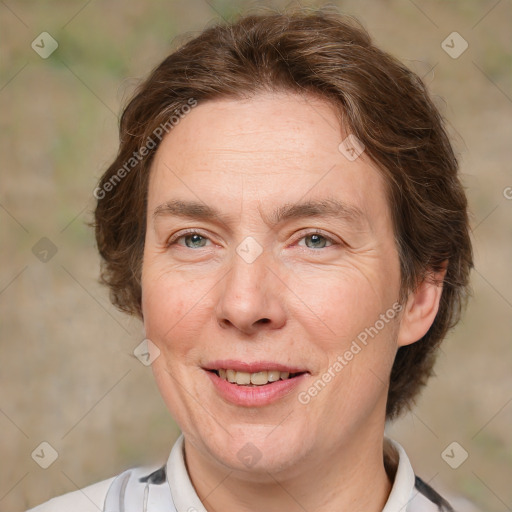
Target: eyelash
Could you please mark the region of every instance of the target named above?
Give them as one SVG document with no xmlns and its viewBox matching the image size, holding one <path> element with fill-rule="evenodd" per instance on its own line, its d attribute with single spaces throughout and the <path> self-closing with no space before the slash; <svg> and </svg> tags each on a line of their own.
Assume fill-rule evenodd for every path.
<svg viewBox="0 0 512 512">
<path fill-rule="evenodd" d="M 166 247 L 168 248 L 173 245 L 175 245 L 178 240 L 187 236 L 196 234 L 202 237 L 211 241 L 209 237 L 204 233 L 196 229 L 192 229 L 187 231 L 178 233 L 178 234 L 171 237 L 169 239 L 166 243 Z M 303 234 L 295 241 L 297 242 L 309 236 L 314 235 L 319 235 L 331 244 L 331 246 L 324 247 L 319 249 L 324 249 L 336 245 L 343 245 L 343 243 L 337 242 L 332 238 L 326 235 L 320 230 L 314 230 Z M 317 251 L 318 249 L 310 248 L 304 247 L 312 251 Z M 191 249 L 189 248 L 185 246 L 185 248 Z"/>
</svg>

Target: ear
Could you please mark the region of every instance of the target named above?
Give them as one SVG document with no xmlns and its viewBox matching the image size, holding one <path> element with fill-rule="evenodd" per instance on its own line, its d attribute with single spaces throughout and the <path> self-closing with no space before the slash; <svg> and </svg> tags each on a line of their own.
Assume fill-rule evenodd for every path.
<svg viewBox="0 0 512 512">
<path fill-rule="evenodd" d="M 448 261 L 446 260 L 443 264 L 442 270 L 438 272 L 430 272 L 418 285 L 414 291 L 410 292 L 401 318 L 397 341 L 399 347 L 411 344 L 421 339 L 427 332 L 433 323 L 438 311 L 443 288 L 443 282 L 446 272 Z"/>
</svg>

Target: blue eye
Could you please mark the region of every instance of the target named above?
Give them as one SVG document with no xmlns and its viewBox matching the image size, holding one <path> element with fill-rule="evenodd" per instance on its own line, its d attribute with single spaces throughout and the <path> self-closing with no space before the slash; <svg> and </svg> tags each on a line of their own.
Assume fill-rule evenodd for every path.
<svg viewBox="0 0 512 512">
<path fill-rule="evenodd" d="M 204 237 L 198 234 L 190 234 L 192 235 L 187 235 L 183 237 L 185 240 L 191 240 L 192 248 L 200 247 L 204 247 L 206 244 L 207 239 Z M 186 244 L 187 243 L 184 244 L 188 246 L 189 247 L 191 247 Z"/>
<path fill-rule="evenodd" d="M 206 237 L 195 231 L 190 231 L 173 238 L 168 241 L 167 246 L 170 246 L 177 243 L 179 240 L 183 239 L 185 242 L 185 247 L 194 249 L 206 247 L 206 243 L 209 239 Z M 183 245 L 182 243 L 178 245 Z"/>
<path fill-rule="evenodd" d="M 311 249 L 321 249 L 333 244 L 333 241 L 326 237 L 318 233 L 311 233 L 302 237 L 299 241 L 306 240 L 311 240 L 311 246 L 308 245 L 306 241 L 305 246 Z M 300 242 L 299 245 L 303 245 Z"/>
<path fill-rule="evenodd" d="M 206 247 L 208 242 L 211 242 L 209 238 L 196 231 L 192 231 L 188 232 L 182 233 L 177 236 L 173 237 L 168 241 L 167 246 L 169 247 L 173 245 L 180 245 L 192 249 L 198 249 Z M 298 246 L 304 246 L 311 250 L 322 249 L 334 245 L 336 242 L 322 234 L 318 232 L 314 232 L 303 235 L 299 240 Z M 177 243 L 181 240 L 184 240 L 184 243 Z M 306 241 L 303 243 L 299 242 Z"/>
</svg>

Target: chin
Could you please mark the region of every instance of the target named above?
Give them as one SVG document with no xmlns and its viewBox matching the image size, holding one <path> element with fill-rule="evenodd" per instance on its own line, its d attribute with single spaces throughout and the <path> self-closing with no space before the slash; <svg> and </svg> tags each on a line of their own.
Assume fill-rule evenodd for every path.
<svg viewBox="0 0 512 512">
<path fill-rule="evenodd" d="M 215 461 L 230 470 L 245 473 L 252 479 L 260 475 L 262 481 L 269 479 L 270 475 L 286 471 L 296 466 L 305 458 L 309 450 L 313 448 L 301 433 L 301 428 L 292 428 L 288 425 L 282 428 L 274 425 L 256 425 L 245 424 L 233 426 L 226 431 L 219 429 L 216 433 L 210 432 L 204 435 L 194 434 L 195 441 L 199 438 L 204 450 Z"/>
</svg>

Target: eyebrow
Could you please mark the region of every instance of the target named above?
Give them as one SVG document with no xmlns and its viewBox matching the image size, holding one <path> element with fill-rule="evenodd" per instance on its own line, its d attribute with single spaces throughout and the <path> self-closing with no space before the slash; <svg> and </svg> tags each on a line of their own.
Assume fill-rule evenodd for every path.
<svg viewBox="0 0 512 512">
<path fill-rule="evenodd" d="M 316 217 L 323 217 L 344 220 L 361 225 L 367 223 L 368 219 L 362 210 L 357 207 L 338 200 L 329 198 L 320 200 L 312 200 L 296 203 L 287 203 L 277 208 L 269 215 L 262 214 L 263 219 L 266 224 L 272 227 L 289 220 Z M 198 220 L 216 221 L 225 224 L 229 223 L 229 217 L 216 208 L 197 201 L 170 200 L 156 207 L 153 214 L 155 219 L 161 216 L 174 216 Z"/>
</svg>

